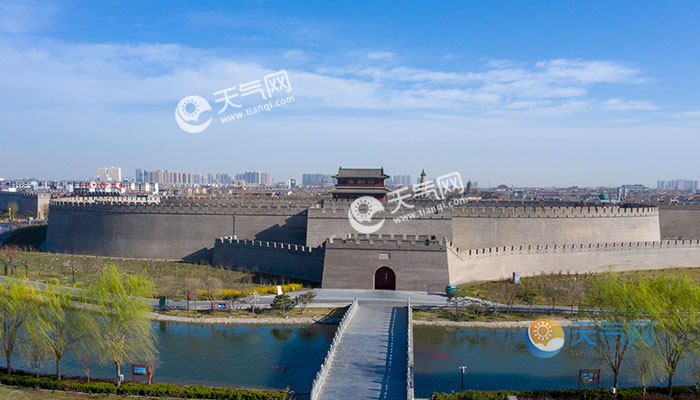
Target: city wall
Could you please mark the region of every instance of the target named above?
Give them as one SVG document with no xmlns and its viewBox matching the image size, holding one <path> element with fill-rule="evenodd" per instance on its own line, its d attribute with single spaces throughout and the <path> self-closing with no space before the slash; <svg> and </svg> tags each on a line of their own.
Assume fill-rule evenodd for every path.
<svg viewBox="0 0 700 400">
<path fill-rule="evenodd" d="M 660 241 L 659 216 L 657 208 L 583 207 L 544 207 L 522 206 L 520 207 L 461 207 L 452 209 L 452 231 L 450 235 L 455 246 L 462 248 L 474 248 L 516 245 L 542 245 L 558 243 L 588 243 L 626 241 Z"/>
<path fill-rule="evenodd" d="M 310 246 L 318 246 L 329 238 L 347 238 L 358 233 L 350 224 L 348 217 L 348 203 L 338 203 L 328 206 L 308 209 L 308 218 L 306 238 L 306 244 Z M 391 215 L 391 210 L 376 213 L 371 220 L 374 224 L 384 218 L 384 225 L 375 233 L 383 235 L 424 235 L 440 237 L 451 236 L 451 212 L 445 211 L 424 215 L 411 219 L 403 220 L 398 223 L 394 220 L 402 214 L 403 210 Z"/>
<path fill-rule="evenodd" d="M 230 237 L 216 239 L 212 259 L 213 265 L 232 269 L 259 272 L 296 278 L 317 282 L 321 281 L 324 262 L 324 252 L 322 247 L 312 248 L 294 244 L 252 240 L 238 240 Z"/>
<path fill-rule="evenodd" d="M 616 271 L 673 268 L 700 267 L 700 241 L 696 240 L 667 241 L 553 245 L 530 245 L 508 246 L 466 250 L 457 249 L 454 244 L 448 243 L 447 252 L 450 284 L 457 285 L 477 281 L 507 279 L 512 277 L 513 272 L 518 272 L 523 276 L 532 276 L 540 274 L 565 273 L 602 272 L 611 268 Z"/>
<path fill-rule="evenodd" d="M 8 212 L 11 208 L 13 215 L 23 217 L 29 213 L 35 218 L 42 219 L 47 217 L 49 208 L 50 194 L 42 193 L 8 192 L 0 192 L 0 213 Z"/>
<path fill-rule="evenodd" d="M 374 289 L 375 273 L 378 269 L 385 266 L 391 268 L 396 275 L 396 289 L 426 291 L 431 287 L 438 291 L 443 289 L 449 279 L 447 265 L 446 240 L 432 240 L 426 235 L 384 235 L 361 236 L 361 238 L 339 239 L 330 240 L 326 243 L 322 285 L 323 288 L 343 289 Z"/>
<path fill-rule="evenodd" d="M 660 222 L 661 238 L 666 240 L 675 239 L 700 239 L 700 205 L 685 205 L 679 204 L 677 205 L 665 205 L 659 207 L 659 216 Z"/>
<path fill-rule="evenodd" d="M 99 203 L 77 203 L 69 201 L 52 200 L 47 234 L 46 249 L 53 252 L 123 257 L 165 259 L 195 261 L 207 261 L 211 259 L 211 251 L 215 238 L 235 235 L 240 239 L 261 240 L 267 238 L 274 238 L 297 244 L 303 244 L 305 240 L 305 209 L 273 206 L 259 207 L 243 207 L 236 205 L 203 206 L 199 205 L 126 203 L 119 202 Z"/>
</svg>

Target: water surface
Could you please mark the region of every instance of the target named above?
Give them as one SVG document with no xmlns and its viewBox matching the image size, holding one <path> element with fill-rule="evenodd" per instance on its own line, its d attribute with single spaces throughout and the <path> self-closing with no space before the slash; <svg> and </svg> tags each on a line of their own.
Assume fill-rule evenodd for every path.
<svg viewBox="0 0 700 400">
<path fill-rule="evenodd" d="M 525 347 L 525 329 L 496 330 L 478 329 L 460 329 L 441 327 L 415 326 L 414 331 L 415 375 L 416 397 L 429 397 L 433 391 L 449 392 L 460 390 L 461 374 L 458 367 L 462 365 L 468 366 L 464 381 L 465 389 L 486 390 L 522 390 L 578 388 L 578 369 L 601 369 L 601 387 L 610 387 L 614 383 L 610 369 L 593 346 L 583 343 L 571 346 L 570 331 L 564 328 L 567 342 L 557 355 L 548 359 L 535 358 Z M 634 351 L 628 350 L 620 377 L 620 386 L 640 386 L 639 381 L 630 365 L 635 362 Z M 674 379 L 676 385 L 692 385 L 687 363 L 683 363 Z M 655 385 L 665 385 L 665 377 L 662 383 L 657 381 Z"/>
</svg>

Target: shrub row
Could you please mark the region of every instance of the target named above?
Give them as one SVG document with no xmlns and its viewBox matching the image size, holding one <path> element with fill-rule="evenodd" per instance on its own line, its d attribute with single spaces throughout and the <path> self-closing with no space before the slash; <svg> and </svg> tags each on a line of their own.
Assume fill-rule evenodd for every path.
<svg viewBox="0 0 700 400">
<path fill-rule="evenodd" d="M 434 400 L 507 400 L 507 396 L 511 395 L 520 398 L 539 398 L 562 399 L 584 399 L 584 390 L 567 389 L 565 390 L 547 390 L 525 391 L 467 391 L 459 393 L 450 394 L 446 393 L 434 393 Z M 631 388 L 620 388 L 618 392 L 618 399 L 639 398 L 643 396 L 643 388 L 639 387 Z M 590 389 L 586 391 L 585 398 L 590 399 L 611 399 L 615 396 L 607 389 Z M 690 386 L 679 386 L 673 388 L 674 396 L 681 395 L 700 395 L 700 389 Z M 651 387 L 647 389 L 647 393 L 666 394 L 668 389 L 664 387 Z"/>
<path fill-rule="evenodd" d="M 84 382 L 68 379 L 60 380 L 50 377 L 43 377 L 37 378 L 33 376 L 0 373 L 0 383 L 5 385 L 55 390 L 105 394 L 136 395 L 144 396 L 207 399 L 240 400 L 283 400 L 287 398 L 286 392 L 270 390 L 253 390 L 212 387 L 197 385 L 187 385 L 183 386 L 163 383 L 155 383 L 151 385 L 129 382 L 122 384 L 119 388 L 116 384 L 109 382 Z"/>
<path fill-rule="evenodd" d="M 218 292 L 217 294 L 219 298 L 230 299 L 247 295 L 252 292 L 256 292 L 261 295 L 268 294 L 277 294 L 277 286 L 273 285 L 269 286 L 258 287 L 247 290 L 243 290 L 225 289 Z M 303 285 L 295 283 L 293 284 L 280 285 L 284 293 L 297 291 L 302 289 Z M 198 294 L 202 297 L 208 297 L 208 290 L 200 290 Z"/>
</svg>

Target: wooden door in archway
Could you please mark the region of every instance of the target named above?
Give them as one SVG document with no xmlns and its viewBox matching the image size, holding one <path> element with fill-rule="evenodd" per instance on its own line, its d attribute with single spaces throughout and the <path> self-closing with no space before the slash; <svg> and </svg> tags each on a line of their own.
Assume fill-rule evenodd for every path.
<svg viewBox="0 0 700 400">
<path fill-rule="evenodd" d="M 396 290 L 396 276 L 394 272 L 391 268 L 385 266 L 378 269 L 375 273 L 374 288 L 380 290 Z"/>
</svg>

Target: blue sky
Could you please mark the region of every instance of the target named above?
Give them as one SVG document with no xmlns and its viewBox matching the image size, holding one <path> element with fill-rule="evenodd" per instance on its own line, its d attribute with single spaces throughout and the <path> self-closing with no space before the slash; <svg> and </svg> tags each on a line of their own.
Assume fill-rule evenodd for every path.
<svg viewBox="0 0 700 400">
<path fill-rule="evenodd" d="M 329 2 L 81 2 L 0 1 L 0 119 L 0 177 L 90 178 L 99 166 L 119 165 L 129 177 L 136 168 L 232 173 L 251 169 L 268 170 L 276 181 L 310 172 L 333 172 L 340 166 L 384 166 L 389 174 L 417 174 L 423 167 L 433 176 L 455 171 L 481 185 L 601 185 L 631 183 L 655 184 L 656 179 L 700 178 L 700 2 L 612 1 Z M 207 131 L 191 135 L 178 128 L 173 113 L 181 97 L 201 95 L 216 108 L 213 92 L 258 79 L 277 71 L 288 70 L 294 103 L 223 125 L 215 118 Z"/>
</svg>

